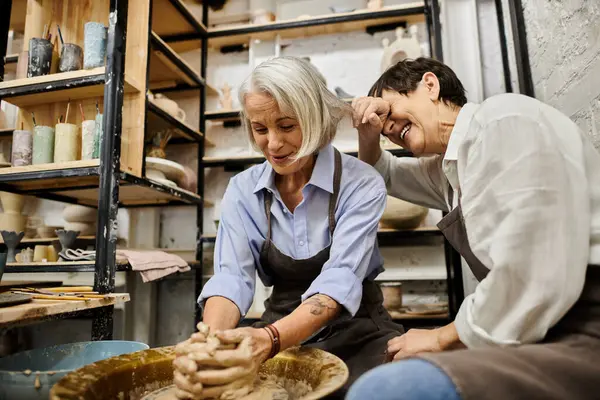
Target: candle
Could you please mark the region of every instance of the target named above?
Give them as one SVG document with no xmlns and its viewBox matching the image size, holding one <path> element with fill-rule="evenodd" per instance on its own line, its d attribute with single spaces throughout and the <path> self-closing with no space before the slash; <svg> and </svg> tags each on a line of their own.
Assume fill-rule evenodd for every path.
<svg viewBox="0 0 600 400">
<path fill-rule="evenodd" d="M 86 120 L 82 122 L 82 143 L 81 160 L 89 160 L 94 158 L 94 154 L 96 137 L 96 120 Z"/>
<path fill-rule="evenodd" d="M 25 130 L 13 130 L 12 155 L 11 153 L 12 166 L 22 166 L 31 165 L 32 161 L 32 153 L 33 139 L 31 131 Z"/>
<path fill-rule="evenodd" d="M 54 159 L 55 132 L 53 128 L 48 126 L 37 125 L 34 129 L 33 142 L 33 151 L 32 164 L 39 164 L 52 163 Z"/>
<path fill-rule="evenodd" d="M 78 131 L 78 127 L 76 125 L 68 123 L 60 123 L 56 125 L 56 136 L 54 148 L 54 160 L 56 163 L 63 162 L 74 161 L 78 159 L 80 143 Z"/>
<path fill-rule="evenodd" d="M 102 23 L 94 22 L 89 22 L 84 25 L 84 68 L 87 69 L 103 66 L 106 52 L 107 36 L 107 28 Z"/>
<path fill-rule="evenodd" d="M 95 134 L 94 149 L 93 158 L 95 159 L 100 157 L 102 144 L 103 130 L 103 114 L 97 114 L 95 120 L 96 125 L 95 130 Z"/>
</svg>

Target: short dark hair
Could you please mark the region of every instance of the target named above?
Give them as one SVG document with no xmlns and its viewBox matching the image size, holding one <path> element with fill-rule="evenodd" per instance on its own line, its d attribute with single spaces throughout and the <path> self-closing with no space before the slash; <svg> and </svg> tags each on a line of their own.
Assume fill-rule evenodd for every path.
<svg viewBox="0 0 600 400">
<path fill-rule="evenodd" d="M 464 87 L 452 69 L 443 63 L 432 58 L 421 57 L 414 60 L 410 59 L 402 60 L 385 71 L 372 87 L 369 92 L 369 96 L 374 96 L 381 97 L 383 90 L 393 90 L 405 95 L 416 90 L 419 83 L 426 72 L 431 72 L 435 74 L 439 81 L 440 85 L 440 90 L 439 97 L 442 101 L 462 107 L 467 101 Z"/>
</svg>

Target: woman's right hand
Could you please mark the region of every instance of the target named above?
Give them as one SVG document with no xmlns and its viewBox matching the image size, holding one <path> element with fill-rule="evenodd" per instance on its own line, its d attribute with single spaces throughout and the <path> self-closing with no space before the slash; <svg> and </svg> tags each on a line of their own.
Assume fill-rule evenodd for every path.
<svg viewBox="0 0 600 400">
<path fill-rule="evenodd" d="M 352 103 L 353 111 L 353 126 L 358 129 L 359 135 L 366 136 L 378 137 L 381 132 L 390 112 L 390 103 L 381 98 L 368 96 L 364 97 L 355 98 Z"/>
</svg>

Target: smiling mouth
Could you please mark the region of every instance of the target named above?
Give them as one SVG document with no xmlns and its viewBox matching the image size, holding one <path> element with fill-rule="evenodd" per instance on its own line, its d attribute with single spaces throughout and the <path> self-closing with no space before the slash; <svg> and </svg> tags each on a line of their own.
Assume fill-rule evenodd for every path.
<svg viewBox="0 0 600 400">
<path fill-rule="evenodd" d="M 290 154 L 283 156 L 279 156 L 271 155 L 271 159 L 274 160 L 272 161 L 278 164 L 284 164 L 288 162 L 290 158 L 291 154 Z"/>
<path fill-rule="evenodd" d="M 400 133 L 400 139 L 404 141 L 406 135 L 409 131 L 412 125 L 410 122 L 406 124 Z"/>
</svg>

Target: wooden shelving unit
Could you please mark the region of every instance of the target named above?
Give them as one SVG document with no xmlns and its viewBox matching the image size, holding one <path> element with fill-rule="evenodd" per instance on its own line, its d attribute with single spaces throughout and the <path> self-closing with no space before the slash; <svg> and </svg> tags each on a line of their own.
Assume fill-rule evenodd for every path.
<svg viewBox="0 0 600 400">
<path fill-rule="evenodd" d="M 106 66 L 93 69 L 51 74 L 39 77 L 0 81 L 0 99 L 20 107 L 16 125 L 32 131 L 33 125 L 30 116 L 33 111 L 39 124 L 53 125 L 70 101 L 73 112 L 68 122 L 80 125 L 81 119 L 78 107 L 81 103 L 85 115 L 95 115 L 97 102 L 102 105 L 104 132 L 100 159 L 0 169 L 0 184 L 3 190 L 70 203 L 82 204 L 98 208 L 97 234 L 83 240 L 96 241 L 96 261 L 17 263 L 7 265 L 6 273 L 49 272 L 53 273 L 94 272 L 94 289 L 101 293 L 114 293 L 114 272 L 130 270 L 130 266 L 115 258 L 116 237 L 109 233 L 115 228 L 118 207 L 189 205 L 203 207 L 202 197 L 198 194 L 144 178 L 145 166 L 144 144 L 147 136 L 158 130 L 172 129 L 176 134 L 174 141 L 204 145 L 203 126 L 196 128 L 173 117 L 147 97 L 148 90 L 160 89 L 196 91 L 203 104 L 207 86 L 201 68 L 199 73 L 180 57 L 161 37 L 165 35 L 184 33 L 206 34 L 206 29 L 192 14 L 182 0 L 125 0 L 117 2 L 98 0 L 84 6 L 75 0 L 41 0 L 34 2 L 10 0 L 0 3 L 0 14 L 13 3 L 11 19 L 0 17 L 0 50 L 5 51 L 9 27 L 24 32 L 25 51 L 30 37 L 40 37 L 45 23 L 52 27 L 60 24 L 64 41 L 83 45 L 83 21 L 103 21 L 109 26 Z M 78 311 L 93 309 L 92 339 L 108 339 L 112 337 L 112 306 L 115 302 L 130 299 L 126 295 L 110 295 L 115 301 L 73 302 L 41 305 L 30 303 L 31 308 L 43 310 L 48 315 L 69 316 Z M 0 71 L 14 70 L 19 59 L 15 54 L 2 58 L 8 68 Z M 13 323 L 28 323 L 30 318 L 14 312 L 14 316 L 5 320 Z M 21 244 L 54 243 L 55 238 L 25 240 Z M 13 129 L 6 129 L 0 136 L 11 136 Z"/>
</svg>

